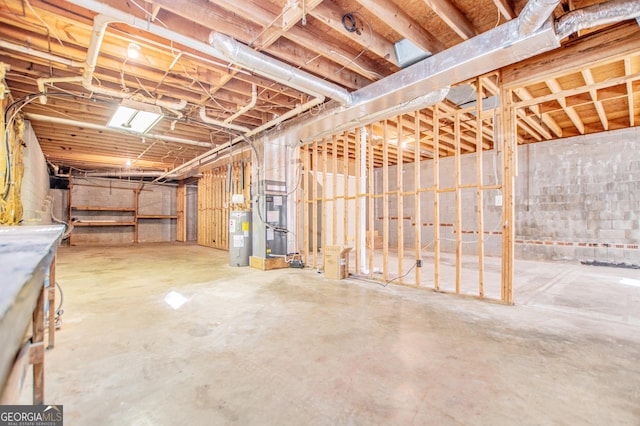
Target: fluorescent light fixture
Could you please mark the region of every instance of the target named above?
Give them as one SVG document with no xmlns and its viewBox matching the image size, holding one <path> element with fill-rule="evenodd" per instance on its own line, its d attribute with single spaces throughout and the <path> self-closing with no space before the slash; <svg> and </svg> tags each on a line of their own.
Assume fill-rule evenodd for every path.
<svg viewBox="0 0 640 426">
<path fill-rule="evenodd" d="M 157 124 L 163 116 L 161 108 L 157 106 L 136 102 L 129 100 L 123 100 L 116 110 L 108 124 L 108 127 L 144 134 Z"/>
<path fill-rule="evenodd" d="M 398 64 L 402 68 L 407 67 L 415 63 L 432 55 L 432 53 L 424 50 L 417 46 L 409 40 L 405 38 L 406 39 L 402 39 L 394 44 L 394 48 Z"/>
</svg>

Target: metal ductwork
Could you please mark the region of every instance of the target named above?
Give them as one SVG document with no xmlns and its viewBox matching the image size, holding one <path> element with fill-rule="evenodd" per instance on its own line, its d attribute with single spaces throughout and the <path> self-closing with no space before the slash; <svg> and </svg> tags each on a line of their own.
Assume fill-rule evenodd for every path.
<svg viewBox="0 0 640 426">
<path fill-rule="evenodd" d="M 556 23 L 556 32 L 559 38 L 562 39 L 580 30 L 591 28 L 601 25 L 608 24 L 631 19 L 638 19 L 640 16 L 640 1 L 636 0 L 614 0 L 606 3 L 596 4 L 567 13 L 558 19 Z"/>
<path fill-rule="evenodd" d="M 353 104 L 348 107 L 336 107 L 316 117 L 309 117 L 299 125 L 297 139 L 308 143 L 340 123 L 350 123 L 353 127 L 397 115 L 399 110 L 408 105 L 415 110 L 429 106 L 433 100 L 427 96 L 421 103 L 419 94 L 437 92 L 452 85 L 553 49 L 559 47 L 560 43 L 550 22 L 531 34 L 522 36 L 519 31 L 519 20 L 516 19 L 432 56 L 379 81 L 373 83 L 353 93 Z"/>
<path fill-rule="evenodd" d="M 250 61 L 253 55 L 253 60 L 265 66 L 262 68 L 252 69 L 255 73 L 283 84 L 289 85 L 305 93 L 315 97 L 324 96 L 336 100 L 341 103 L 348 103 L 350 99 L 349 92 L 341 87 L 268 57 L 243 45 L 245 49 L 240 49 L 244 51 L 243 57 Z M 114 22 L 120 22 L 193 49 L 215 58 L 229 61 L 228 55 L 213 46 L 152 23 L 95 0 L 66 0 L 67 2 L 110 18 Z M 263 62 L 265 58 L 269 60 Z M 234 60 L 232 62 L 240 64 Z M 228 37 L 232 41 L 236 41 Z"/>
<path fill-rule="evenodd" d="M 352 99 L 348 91 L 337 85 L 318 78 L 311 74 L 255 51 L 247 46 L 224 34 L 212 32 L 209 39 L 210 44 L 217 50 L 223 54 L 228 61 L 239 65 L 246 69 L 316 97 L 323 96 L 335 100 L 343 105 L 349 105 Z"/>
<path fill-rule="evenodd" d="M 525 7 L 521 12 L 517 20 L 519 24 L 519 34 L 525 36 L 538 30 L 551 16 L 554 10 L 560 2 L 560 0 L 529 0 Z"/>
<path fill-rule="evenodd" d="M 140 138 L 141 137 L 173 143 L 175 143 L 209 148 L 213 145 L 209 142 L 202 142 L 189 140 L 165 135 L 150 133 L 142 134 L 125 132 L 121 130 L 97 124 L 56 117 L 54 117 L 38 114 L 28 113 L 24 116 L 31 121 L 35 121 L 72 126 L 108 132 L 118 133 Z"/>
</svg>

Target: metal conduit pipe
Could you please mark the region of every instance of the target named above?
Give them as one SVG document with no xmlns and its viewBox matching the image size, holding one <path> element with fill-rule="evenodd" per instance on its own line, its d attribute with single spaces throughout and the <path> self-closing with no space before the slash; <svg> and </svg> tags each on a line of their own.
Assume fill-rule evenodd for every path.
<svg viewBox="0 0 640 426">
<path fill-rule="evenodd" d="M 257 86 L 254 84 L 252 84 L 252 95 L 251 100 L 248 104 L 241 108 L 235 113 L 229 117 L 224 120 L 225 123 L 231 123 L 233 120 L 247 112 L 251 109 L 256 105 L 258 96 L 257 95 Z"/>
<path fill-rule="evenodd" d="M 224 55 L 227 60 L 249 70 L 317 97 L 324 96 L 335 100 L 343 105 L 350 105 L 352 101 L 351 94 L 343 88 L 337 85 L 318 78 L 314 76 L 268 56 L 255 51 L 247 46 L 230 37 L 220 33 L 212 32 L 209 39 L 210 44 Z"/>
<path fill-rule="evenodd" d="M 554 10 L 560 2 L 560 0 L 530 0 L 520 14 L 518 18 L 518 30 L 520 35 L 523 36 L 533 33 L 542 27 L 542 26 L 550 17 Z"/>
<path fill-rule="evenodd" d="M 555 25 L 557 36 L 562 39 L 580 30 L 591 28 L 602 25 L 640 17 L 640 1 L 636 0 L 615 0 L 604 3 L 596 4 L 570 12 L 564 15 L 557 20 Z"/>
<path fill-rule="evenodd" d="M 175 143 L 210 148 L 212 143 L 206 142 L 194 141 L 181 138 L 158 134 L 148 133 L 142 135 L 135 133 L 131 133 L 102 125 L 74 120 L 31 113 L 27 113 L 25 116 L 29 120 L 80 127 L 95 130 L 111 132 L 129 135 L 129 136 L 142 137 L 173 143 Z"/>
<path fill-rule="evenodd" d="M 337 85 L 328 82 L 303 71 L 298 70 L 285 64 L 254 51 L 248 47 L 244 46 L 249 51 L 248 56 L 252 55 L 258 58 L 267 58 L 271 60 L 271 66 L 267 68 L 261 68 L 252 70 L 257 74 L 282 84 L 286 84 L 314 97 L 321 95 L 347 104 L 350 100 L 349 92 Z M 211 45 L 194 39 L 152 23 L 95 0 L 67 0 L 67 2 L 102 15 L 110 16 L 115 21 L 120 22 L 193 49 L 205 54 L 221 60 L 228 61 L 227 55 Z M 282 67 L 289 67 L 289 72 L 285 73 L 286 79 L 281 79 L 282 73 Z M 280 65 L 280 72 L 272 73 L 278 69 Z M 300 85 L 294 86 L 293 80 Z"/>
</svg>

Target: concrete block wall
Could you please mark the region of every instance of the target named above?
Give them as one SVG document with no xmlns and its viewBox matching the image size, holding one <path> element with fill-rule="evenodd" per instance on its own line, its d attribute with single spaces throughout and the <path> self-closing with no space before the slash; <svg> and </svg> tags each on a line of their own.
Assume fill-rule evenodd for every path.
<svg viewBox="0 0 640 426">
<path fill-rule="evenodd" d="M 518 149 L 518 175 L 515 188 L 516 204 L 516 257 L 523 259 L 558 260 L 595 260 L 604 262 L 640 264 L 640 127 L 521 146 Z M 497 190 L 483 191 L 485 238 L 485 255 L 499 256 L 501 252 L 501 207 L 496 204 Z M 462 224 L 463 254 L 477 254 L 477 202 L 475 189 L 462 189 Z M 440 198 L 440 230 L 442 251 L 455 251 L 455 193 L 441 193 Z M 422 213 L 421 222 L 423 248 L 433 241 L 433 194 L 423 192 L 420 196 Z M 483 154 L 483 182 L 490 185 L 502 181 L 500 152 L 490 151 Z M 405 247 L 413 247 L 414 227 L 418 221 L 414 214 L 413 196 L 403 197 Z M 461 183 L 475 183 L 476 161 L 475 154 L 461 156 Z M 454 158 L 440 159 L 440 188 L 452 187 L 455 174 Z M 397 196 L 393 195 L 389 197 L 389 242 L 391 246 L 397 246 Z M 432 160 L 421 163 L 421 186 L 425 188 L 433 185 L 433 171 Z M 403 187 L 406 192 L 414 189 L 413 164 L 403 165 Z M 376 229 L 382 234 L 382 200 L 378 199 L 375 204 Z M 389 191 L 397 189 L 397 167 L 389 167 Z M 376 193 L 382 192 L 382 170 L 376 170 L 375 177 Z"/>
<path fill-rule="evenodd" d="M 520 175 L 517 179 L 516 192 L 516 223 L 517 227 L 516 256 L 529 259 L 564 259 L 595 260 L 604 262 L 640 264 L 640 172 L 640 127 L 577 137 L 520 147 L 518 161 Z"/>
<path fill-rule="evenodd" d="M 25 121 L 24 140 L 26 145 L 23 150 L 24 174 L 21 191 L 21 195 L 23 207 L 23 225 L 30 225 L 47 224 L 51 223 L 50 210 L 50 199 L 48 199 L 49 183 L 49 177 L 46 161 L 34 132 L 29 121 Z"/>
<path fill-rule="evenodd" d="M 95 178 L 73 178 L 71 200 L 72 206 L 115 207 L 134 207 L 134 189 L 138 187 L 139 183 L 122 180 Z M 111 226 L 89 227 L 74 226 L 72 244 L 111 244 L 115 245 L 133 243 L 134 237 L 134 226 Z M 139 200 L 138 213 L 142 215 L 176 215 L 176 187 L 167 185 L 152 185 L 148 184 L 140 194 Z M 176 219 L 139 219 L 138 234 L 138 242 L 164 242 L 175 241 L 176 235 Z M 123 222 L 132 222 L 134 218 L 134 212 L 122 211 L 86 211 L 73 209 L 72 218 L 88 221 L 94 220 L 99 221 L 109 220 Z"/>
</svg>

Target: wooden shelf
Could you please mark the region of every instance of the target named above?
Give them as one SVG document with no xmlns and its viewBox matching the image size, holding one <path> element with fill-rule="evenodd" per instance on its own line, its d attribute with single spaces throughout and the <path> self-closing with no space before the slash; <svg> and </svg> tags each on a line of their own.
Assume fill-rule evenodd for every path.
<svg viewBox="0 0 640 426">
<path fill-rule="evenodd" d="M 128 211 L 135 212 L 135 207 L 105 207 L 83 206 L 72 206 L 73 211 L 74 210 L 89 211 Z"/>
<path fill-rule="evenodd" d="M 177 215 L 137 215 L 137 218 L 140 219 L 177 219 Z"/>
<path fill-rule="evenodd" d="M 99 226 L 136 226 L 136 222 L 95 222 L 87 221 L 85 222 L 73 222 L 73 227 L 80 226 L 90 227 Z"/>
</svg>

